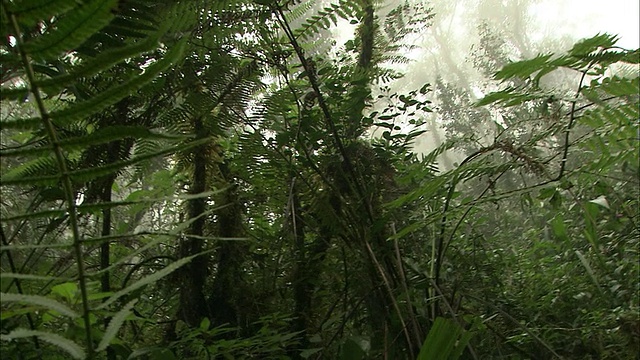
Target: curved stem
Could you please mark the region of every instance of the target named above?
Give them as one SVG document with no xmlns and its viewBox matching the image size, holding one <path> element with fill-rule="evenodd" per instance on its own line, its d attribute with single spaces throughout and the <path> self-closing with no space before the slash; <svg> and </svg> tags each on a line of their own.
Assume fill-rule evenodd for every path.
<svg viewBox="0 0 640 360">
<path fill-rule="evenodd" d="M 587 69 L 582 72 L 582 75 L 578 87 L 575 98 L 572 102 L 570 114 L 570 118 L 569 122 L 565 131 L 565 145 L 563 151 L 563 155 L 561 161 L 560 170 L 557 176 L 554 180 L 560 180 L 564 174 L 565 171 L 569 148 L 569 141 L 570 133 L 575 121 L 576 117 L 576 106 L 578 98 L 582 88 L 582 85 L 587 75 L 588 69 Z"/>
</svg>

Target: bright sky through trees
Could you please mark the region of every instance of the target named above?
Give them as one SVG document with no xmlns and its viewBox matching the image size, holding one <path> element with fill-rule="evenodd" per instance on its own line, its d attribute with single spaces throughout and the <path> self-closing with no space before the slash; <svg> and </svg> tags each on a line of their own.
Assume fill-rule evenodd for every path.
<svg viewBox="0 0 640 360">
<path fill-rule="evenodd" d="M 545 0 L 533 6 L 532 16 L 538 19 L 542 32 L 540 36 L 544 34 L 550 34 L 555 31 L 559 36 L 570 35 L 580 38 L 593 36 L 595 32 L 606 32 L 620 35 L 619 46 L 627 48 L 638 47 L 640 30 L 640 2 L 636 0 L 611 0 L 606 2 L 606 10 L 603 6 L 604 2 L 597 0 L 565 0 L 559 1 Z"/>
</svg>

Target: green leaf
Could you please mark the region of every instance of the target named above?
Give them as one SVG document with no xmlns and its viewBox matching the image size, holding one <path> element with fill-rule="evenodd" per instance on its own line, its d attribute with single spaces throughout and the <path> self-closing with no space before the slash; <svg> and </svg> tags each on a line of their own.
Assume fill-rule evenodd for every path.
<svg viewBox="0 0 640 360">
<path fill-rule="evenodd" d="M 211 324 L 209 319 L 205 317 L 206 318 L 203 318 L 199 326 L 200 330 L 206 331 L 209 329 L 210 325 Z"/>
<path fill-rule="evenodd" d="M 68 282 L 66 283 L 60 284 L 52 287 L 51 293 L 59 296 L 65 299 L 69 302 L 73 302 L 73 301 L 76 296 L 78 292 L 78 285 L 74 282 Z"/>
<path fill-rule="evenodd" d="M 562 204 L 562 197 L 559 191 L 555 190 L 549 201 L 550 205 L 556 210 L 560 209 L 560 208 Z"/>
<path fill-rule="evenodd" d="M 587 238 L 594 248 L 598 248 L 597 243 L 598 236 L 597 227 L 597 218 L 599 214 L 600 210 L 600 206 L 591 202 L 584 203 L 584 210 L 585 227 L 584 231 Z"/>
<path fill-rule="evenodd" d="M 139 299 L 134 299 L 126 304 L 110 321 L 108 326 L 96 350 L 97 352 L 105 350 L 116 336 L 119 330 L 124 323 L 131 312 L 131 310 L 135 304 Z"/>
<path fill-rule="evenodd" d="M 488 105 L 495 102 L 501 102 L 505 100 L 509 99 L 513 96 L 515 89 L 513 88 L 507 88 L 507 89 L 490 93 L 479 100 L 474 104 L 477 106 L 483 106 Z"/>
<path fill-rule="evenodd" d="M 373 125 L 386 128 L 392 130 L 394 126 L 394 125 L 390 123 L 378 122 L 379 123 L 374 123 Z"/>
<path fill-rule="evenodd" d="M 0 293 L 0 298 L 3 303 L 10 302 L 17 302 L 46 308 L 57 312 L 61 314 L 72 318 L 76 318 L 80 316 L 80 315 L 68 307 L 50 298 L 45 297 L 36 295 L 30 295 L 11 293 Z"/>
<path fill-rule="evenodd" d="M 578 257 L 581 263 L 589 275 L 595 286 L 600 290 L 601 290 L 600 285 L 597 279 L 594 271 L 590 265 L 589 262 L 583 254 L 579 250 L 575 250 L 575 253 Z"/>
<path fill-rule="evenodd" d="M 553 232 L 555 237 L 562 241 L 568 241 L 568 238 L 566 228 L 563 217 L 560 215 L 556 215 L 551 222 Z"/>
<path fill-rule="evenodd" d="M 6 341 L 10 341 L 23 338 L 36 337 L 41 340 L 57 346 L 69 354 L 72 358 L 80 360 L 85 359 L 85 351 L 76 343 L 59 335 L 47 332 L 30 330 L 19 328 L 8 334 L 0 334 L 0 340 Z"/>
<path fill-rule="evenodd" d="M 12 317 L 21 316 L 21 317 L 28 314 L 32 314 L 34 311 L 38 310 L 38 308 L 30 307 L 25 307 L 21 308 L 13 308 L 9 310 L 3 309 L 0 313 L 0 320 L 3 321 Z M 44 316 L 48 316 L 48 313 L 45 313 Z"/>
<path fill-rule="evenodd" d="M 463 350 L 467 345 L 470 339 L 471 334 L 463 329 L 455 321 L 439 317 L 437 317 L 424 342 L 417 358 L 419 360 L 454 360 L 459 358 Z"/>
<path fill-rule="evenodd" d="M 312 348 L 308 349 L 305 349 L 300 352 L 300 357 L 307 359 L 311 357 L 312 355 L 317 353 L 323 350 L 325 348 Z"/>
<path fill-rule="evenodd" d="M 548 199 L 546 198 L 551 198 L 557 191 L 555 187 L 548 187 L 540 190 L 540 192 L 537 198 L 541 200 Z"/>
<path fill-rule="evenodd" d="M 353 360 L 362 359 L 366 354 L 365 348 L 363 346 L 361 339 L 357 337 L 351 337 L 345 341 L 344 345 L 343 345 L 341 354 L 340 359 L 347 360 Z"/>
</svg>

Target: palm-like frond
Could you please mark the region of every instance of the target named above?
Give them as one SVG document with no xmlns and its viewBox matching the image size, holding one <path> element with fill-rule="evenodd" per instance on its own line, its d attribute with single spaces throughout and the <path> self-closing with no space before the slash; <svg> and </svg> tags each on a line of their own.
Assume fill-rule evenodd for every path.
<svg viewBox="0 0 640 360">
<path fill-rule="evenodd" d="M 3 224 L 27 220 L 39 222 L 43 218 L 53 219 L 49 224 L 55 227 L 68 219 L 74 242 L 64 245 L 71 251 L 67 256 L 75 259 L 86 338 L 85 344 L 88 356 L 94 355 L 90 321 L 91 306 L 88 293 L 82 238 L 92 233 L 81 234 L 81 217 L 86 215 L 76 202 L 77 191 L 86 187 L 86 205 L 91 205 L 93 194 L 105 179 L 116 177 L 122 170 L 156 157 L 169 155 L 201 144 L 204 140 L 174 145 L 185 138 L 151 132 L 146 125 L 153 112 L 137 108 L 136 94 L 154 83 L 159 76 L 183 58 L 186 41 L 177 41 L 167 50 L 161 47 L 159 40 L 173 26 L 185 26 L 179 21 L 160 26 L 162 20 L 138 12 L 154 5 L 144 1 L 118 2 L 97 0 L 80 3 L 49 1 L 2 2 L 3 37 L 16 39 L 16 44 L 3 44 L 3 56 L 25 76 L 15 88 L 3 88 L 2 99 L 23 99 L 28 91 L 32 93 L 39 115 L 35 117 L 20 117 L 2 121 L 2 132 L 31 132 L 36 137 L 30 144 L 2 150 L 3 161 L 10 165 L 18 159 L 22 164 L 3 167 L 2 186 L 62 188 L 66 211 L 62 214 L 53 210 L 34 211 L 23 216 L 3 218 Z M 153 152 L 130 156 L 128 144 L 140 139 L 151 139 L 166 143 L 164 147 Z M 19 251 L 17 246 L 28 246 L 34 255 L 58 249 L 57 244 L 23 242 L 9 245 L 3 235 L 3 244 L 13 260 L 12 251 Z M 55 344 L 68 351 L 78 346 L 71 340 L 35 334 L 41 339 Z M 44 100 L 45 93 L 50 97 L 61 96 L 68 105 L 60 110 L 50 110 Z M 94 211 L 131 205 L 133 203 L 117 202 L 100 203 Z M 179 14 L 180 10 L 170 6 L 161 6 L 160 14 Z M 129 114 L 137 114 L 138 125 L 128 121 Z M 110 340 L 119 329 L 111 327 L 109 333 Z M 54 251 L 60 255 L 64 247 Z M 38 27 L 37 31 L 24 30 Z M 155 101 L 164 102 L 161 96 Z M 173 270 L 183 263 L 176 263 Z M 50 229 L 41 236 L 46 237 Z"/>
</svg>

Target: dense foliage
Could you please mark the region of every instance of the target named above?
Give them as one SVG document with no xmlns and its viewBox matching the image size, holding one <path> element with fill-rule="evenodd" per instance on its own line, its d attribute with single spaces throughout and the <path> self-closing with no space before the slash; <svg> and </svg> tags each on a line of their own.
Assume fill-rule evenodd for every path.
<svg viewBox="0 0 640 360">
<path fill-rule="evenodd" d="M 195 1 L 107 0 L 2 0 L 0 47 L 1 70 L 1 304 L 0 349 L 3 357 L 19 359 L 537 359 L 635 359 L 640 350 L 639 164 L 639 51 L 617 48 L 615 36 L 601 34 L 579 41 L 565 52 L 512 61 L 499 37 L 484 26 L 474 65 L 494 78 L 481 90 L 488 94 L 476 103 L 465 89 L 441 80 L 398 93 L 389 84 L 402 77 L 393 65 L 407 62 L 408 37 L 428 30 L 435 15 L 431 8 L 407 2 L 388 8 L 372 0 L 317 2 L 258 0 Z M 447 139 L 424 157 L 412 153 L 412 145 L 426 130 L 425 117 L 436 110 L 442 117 Z M 342 45 L 332 40 L 331 29 L 352 26 L 353 37 Z M 463 154 L 460 162 L 440 170 L 438 159 L 447 153 Z"/>
</svg>

